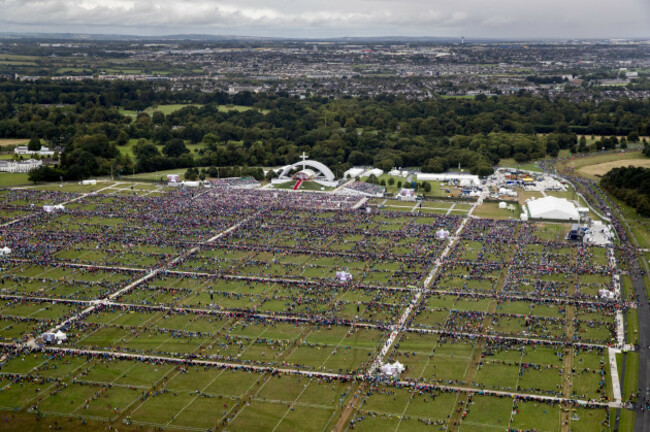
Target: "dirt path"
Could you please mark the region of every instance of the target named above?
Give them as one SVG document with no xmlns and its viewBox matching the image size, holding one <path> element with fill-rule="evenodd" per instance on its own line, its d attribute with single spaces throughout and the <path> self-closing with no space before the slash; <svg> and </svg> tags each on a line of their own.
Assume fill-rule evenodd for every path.
<svg viewBox="0 0 650 432">
<path fill-rule="evenodd" d="M 364 382 L 358 386 L 352 399 L 347 404 L 342 411 L 336 424 L 332 430 L 336 432 L 341 432 L 345 430 L 351 418 L 354 413 L 359 407 L 363 399 L 368 387 L 368 384 Z"/>
</svg>

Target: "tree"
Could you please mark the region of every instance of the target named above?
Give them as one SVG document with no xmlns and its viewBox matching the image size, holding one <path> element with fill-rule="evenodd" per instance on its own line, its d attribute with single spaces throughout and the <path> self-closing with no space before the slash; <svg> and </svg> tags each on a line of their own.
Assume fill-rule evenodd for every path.
<svg viewBox="0 0 650 432">
<path fill-rule="evenodd" d="M 146 159 L 158 156 L 160 156 L 160 153 L 158 149 L 154 144 L 149 141 L 144 139 L 140 139 L 133 148 L 133 153 L 138 160 L 142 159 Z"/>
<path fill-rule="evenodd" d="M 639 142 L 639 136 L 638 132 L 634 131 L 633 131 L 629 133 L 627 139 L 628 141 L 633 143 L 635 142 Z"/>
<path fill-rule="evenodd" d="M 385 158 L 387 159 L 382 159 L 377 165 L 376 163 L 376 167 L 386 172 L 391 170 L 395 165 L 393 160 L 391 159 Z"/>
<path fill-rule="evenodd" d="M 424 182 L 423 185 L 423 189 L 425 193 L 430 193 L 432 189 L 431 184 L 428 182 Z"/>
<path fill-rule="evenodd" d="M 28 144 L 28 150 L 33 151 L 39 151 L 41 148 L 41 143 L 40 139 L 37 136 L 33 135 Z"/>
<path fill-rule="evenodd" d="M 588 151 L 586 138 L 583 134 L 580 139 L 579 141 L 578 152 L 583 153 L 587 151 L 587 149 Z"/>
<path fill-rule="evenodd" d="M 421 168 L 422 171 L 426 173 L 442 173 L 445 169 L 443 160 L 439 157 L 434 158 L 428 159 L 425 163 Z"/>
<path fill-rule="evenodd" d="M 184 175 L 184 178 L 191 181 L 195 180 L 199 177 L 199 173 L 197 168 L 188 168 Z"/>
<path fill-rule="evenodd" d="M 173 138 L 168 141 L 163 148 L 162 153 L 170 157 L 179 157 L 184 154 L 189 153 L 189 149 L 186 146 L 183 140 L 179 138 Z"/>
<path fill-rule="evenodd" d="M 389 177 L 388 181 L 388 185 L 390 186 L 394 185 L 395 181 L 393 177 Z"/>
<path fill-rule="evenodd" d="M 491 175 L 494 173 L 494 169 L 492 167 L 485 165 L 481 165 L 476 168 L 476 174 L 480 177 L 486 177 Z"/>
<path fill-rule="evenodd" d="M 34 183 L 54 181 L 60 180 L 61 172 L 56 169 L 49 166 L 43 166 L 36 168 L 29 171 L 28 180 Z"/>
<path fill-rule="evenodd" d="M 165 118 L 164 114 L 160 111 L 154 111 L 152 118 L 152 119 L 153 124 L 160 125 L 164 124 Z"/>
<path fill-rule="evenodd" d="M 170 128 L 165 125 L 157 127 L 153 133 L 153 141 L 158 144 L 163 144 L 165 143 L 172 138 L 172 133 Z"/>
<path fill-rule="evenodd" d="M 116 140 L 116 144 L 119 146 L 124 146 L 124 145 L 128 144 L 129 137 L 127 133 L 123 130 L 119 130 L 121 131 L 119 132 Z"/>
</svg>

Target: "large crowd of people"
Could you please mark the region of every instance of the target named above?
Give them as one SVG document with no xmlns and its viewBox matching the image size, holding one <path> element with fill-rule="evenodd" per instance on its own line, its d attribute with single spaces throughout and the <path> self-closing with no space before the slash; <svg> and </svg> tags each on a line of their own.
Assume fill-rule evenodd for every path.
<svg viewBox="0 0 650 432">
<path fill-rule="evenodd" d="M 194 279 L 199 290 L 156 283 L 151 279 L 132 289 L 164 294 L 165 302 L 157 303 L 154 296 L 143 295 L 140 304 L 121 304 L 132 291 L 108 304 L 95 306 L 93 314 L 115 309 L 138 313 L 158 310 L 167 314 L 193 314 L 248 321 L 271 326 L 283 321 L 299 325 L 364 327 L 387 332 L 396 328 L 410 334 L 436 329 L 441 337 L 462 340 L 472 338 L 507 347 L 514 343 L 547 344 L 561 347 L 605 345 L 614 341 L 575 337 L 584 327 L 604 327 L 614 334 L 614 313 L 623 307 L 619 299 L 599 299 L 598 289 L 613 289 L 612 283 L 582 282 L 575 275 L 592 275 L 612 279 L 613 269 L 596 260 L 588 248 L 559 239 L 544 240 L 530 223 L 471 218 L 467 222 L 450 254 L 437 264 L 445 243 L 434 235 L 442 228 L 454 233 L 461 224 L 461 217 L 352 209 L 358 198 L 331 194 L 239 189 L 240 182 L 229 181 L 209 190 L 178 189 L 161 196 L 134 197 L 93 195 L 80 199 L 60 213 L 46 213 L 40 208 L 27 206 L 34 216 L 0 229 L 0 236 L 15 253 L 3 262 L 21 264 L 20 259 L 39 265 L 76 268 L 84 260 L 59 257 L 61 251 L 100 251 L 113 257 L 109 267 L 131 252 L 152 260 L 161 277 Z M 294 342 L 269 338 L 250 338 L 150 325 L 146 327 L 99 324 L 77 319 L 67 329 L 73 333 L 65 346 L 54 351 L 67 354 L 177 362 L 192 365 L 205 361 L 234 368 L 275 373 L 279 369 L 276 355 Z M 217 353 L 177 352 L 159 348 L 145 349 L 121 340 L 114 345 L 83 344 L 83 335 L 108 327 L 128 332 L 135 337 L 165 336 L 202 347 L 212 341 Z M 426 303 L 436 291 L 454 293 L 457 297 L 495 300 L 496 310 L 438 308 L 434 312 L 448 312 L 447 318 L 431 327 L 416 328 L 414 321 L 432 311 Z M 499 311 L 499 305 L 517 301 L 573 308 L 602 314 L 602 320 L 559 317 Z M 19 192 L 4 191 L 4 208 L 26 210 L 24 202 L 64 201 L 71 196 L 23 190 Z M 43 284 L 98 289 L 96 298 L 104 298 L 126 285 L 126 281 L 81 282 L 50 279 L 43 278 Z M 266 281 L 275 286 L 272 291 L 250 294 L 243 288 L 223 289 L 220 281 L 235 280 L 246 286 Z M 13 287 L 6 293 L 17 294 L 34 278 L 9 272 L 0 279 Z M 413 294 L 423 290 L 425 294 L 406 322 L 398 324 L 399 313 L 414 300 Z M 337 379 L 379 379 L 358 368 L 334 373 Z M 265 358 L 241 358 L 242 348 L 251 344 L 264 344 Z M 391 385 L 406 385 L 421 389 L 444 389 L 448 382 L 430 383 L 397 380 Z M 342 284 L 334 276 L 338 269 L 355 270 L 360 277 Z M 143 274 L 116 267 L 108 271 L 128 274 L 130 282 Z M 440 266 L 430 286 L 424 287 L 425 277 L 436 264 Z M 284 362 L 283 367 L 309 372 L 309 366 Z M 333 266 L 309 264 L 312 259 L 332 259 Z M 206 289 L 211 300 L 187 300 Z M 470 253 L 464 248 L 471 242 L 481 243 L 480 250 Z M 323 273 L 323 277 L 299 276 L 306 270 Z M 506 321 L 524 330 L 508 333 Z M 303 262 L 291 262 L 294 255 L 308 258 Z M 210 252 L 223 252 L 224 259 L 210 256 Z M 318 343 L 307 343 L 307 348 L 320 349 Z M 228 257 L 228 253 L 243 253 L 243 257 Z M 197 253 L 183 254 L 196 246 Z M 74 293 L 61 300 L 75 300 Z M 112 245 L 131 245 L 123 250 Z M 43 347 L 44 352 L 54 352 L 52 347 Z M 347 266 L 359 262 L 362 268 Z M 238 305 L 224 308 L 220 303 Z"/>
</svg>

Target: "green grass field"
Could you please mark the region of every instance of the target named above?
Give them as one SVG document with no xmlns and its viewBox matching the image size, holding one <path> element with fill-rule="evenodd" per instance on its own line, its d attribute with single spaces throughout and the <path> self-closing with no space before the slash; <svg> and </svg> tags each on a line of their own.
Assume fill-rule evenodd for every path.
<svg viewBox="0 0 650 432">
<path fill-rule="evenodd" d="M 162 112 L 163 114 L 168 115 L 181 109 L 190 106 L 201 107 L 204 105 L 198 104 L 171 104 L 167 105 L 160 105 L 147 108 L 143 111 L 151 115 L 156 111 Z M 217 108 L 222 112 L 227 112 L 231 111 L 244 112 L 253 109 L 253 107 L 234 105 L 221 105 Z M 131 110 L 121 109 L 118 111 L 123 115 L 135 118 L 137 117 L 138 112 Z"/>
<path fill-rule="evenodd" d="M 5 187 L 18 186 L 30 184 L 27 173 L 12 173 L 0 172 L 0 187 Z"/>
<path fill-rule="evenodd" d="M 467 203 L 428 200 L 413 214 L 414 202 L 372 200 L 374 211 L 341 211 L 334 197 L 319 194 L 308 208 L 264 200 L 275 192 L 202 189 L 199 194 L 144 182 L 101 180 L 97 185 L 51 184 L 0 192 L 3 208 L 0 223 L 25 217 L 17 226 L 30 228 L 16 254 L 20 259 L 1 260 L 0 340 L 13 345 L 34 339 L 69 317 L 77 317 L 66 325 L 67 340 L 44 351 L 8 350 L 0 366 L 0 407 L 13 416 L 11 426 L 42 431 L 55 417 L 65 431 L 112 427 L 147 431 L 352 430 L 504 430 L 575 431 L 610 430 L 610 412 L 603 408 L 586 409 L 540 401 L 538 396 L 562 396 L 607 403 L 613 396 L 607 349 L 615 335 L 615 311 L 602 305 L 592 307 L 600 289 L 612 286 L 606 250 L 563 241 L 568 224 L 522 223 L 503 219 L 519 215 L 490 202 L 475 208 L 471 218 L 461 219 L 473 206 Z M 368 369 L 375 362 L 401 362 L 406 368 L 399 377 L 433 387 L 417 389 L 373 378 Z M 635 357 L 629 354 L 623 392 L 632 392 L 635 382 Z M 63 211 L 45 215 L 41 205 L 74 199 Z M 158 178 L 181 170 L 136 175 L 136 179 Z M 634 333 L 634 312 L 628 311 L 628 340 Z M 449 239 L 436 238 L 440 228 L 459 234 Z M 518 394 L 502 397 L 477 394 L 496 390 Z M 146 356 L 140 360 L 111 358 L 110 354 Z M 338 271 L 350 272 L 351 281 L 336 280 Z M 52 355 L 59 347 L 82 352 Z M 633 420 L 626 413 L 621 424 L 628 429 Z M 44 417 L 38 427 L 31 421 L 37 413 Z M 290 196 L 301 204 L 308 193 Z M 387 343 L 397 325 L 399 329 L 392 344 Z M 103 189 L 99 194 L 75 195 Z M 6 237 L 12 243 L 20 232 Z"/>
</svg>

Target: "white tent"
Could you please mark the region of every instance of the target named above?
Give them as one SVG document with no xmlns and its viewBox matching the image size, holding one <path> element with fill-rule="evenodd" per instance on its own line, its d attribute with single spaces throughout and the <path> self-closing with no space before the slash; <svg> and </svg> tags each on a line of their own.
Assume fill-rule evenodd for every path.
<svg viewBox="0 0 650 432">
<path fill-rule="evenodd" d="M 57 210 L 61 210 L 61 211 L 65 209 L 63 205 L 59 204 L 55 205 L 44 205 L 43 208 L 45 212 L 50 213 L 51 213 Z"/>
<path fill-rule="evenodd" d="M 367 170 L 365 168 L 353 167 L 344 172 L 343 176 L 346 178 L 349 176 L 350 178 L 354 178 L 358 176 Z"/>
<path fill-rule="evenodd" d="M 415 190 L 413 189 L 402 188 L 399 192 L 395 197 L 396 199 L 404 201 L 415 201 L 416 199 Z"/>
<path fill-rule="evenodd" d="M 386 363 L 381 366 L 381 370 L 382 374 L 387 375 L 385 376 L 397 377 L 404 371 L 405 367 L 398 361 L 396 361 L 396 362 L 392 364 L 390 363 Z"/>
<path fill-rule="evenodd" d="M 580 217 L 579 213 L 574 204 L 565 199 L 551 196 L 548 196 L 543 198 L 527 201 L 526 205 L 527 213 L 531 219 L 545 219 L 569 221 L 579 221 Z"/>
<path fill-rule="evenodd" d="M 371 175 L 375 175 L 377 177 L 383 175 L 384 171 L 380 169 L 376 168 L 374 168 L 366 171 L 360 175 L 361 178 L 368 177 Z"/>
<path fill-rule="evenodd" d="M 349 282 L 352 280 L 352 276 L 349 272 L 341 271 L 337 271 L 336 274 L 336 278 L 341 282 Z"/>
<path fill-rule="evenodd" d="M 505 202 L 501 201 L 500 203 L 499 201 L 498 208 L 500 209 L 504 209 L 508 206 L 507 205 Z"/>
<path fill-rule="evenodd" d="M 64 341 L 67 340 L 67 336 L 63 331 L 59 330 L 55 333 L 51 332 L 47 332 L 43 334 L 42 339 L 47 343 L 55 343 L 60 344 Z"/>
<path fill-rule="evenodd" d="M 603 299 L 614 299 L 615 297 L 615 293 L 611 291 L 605 289 L 601 289 L 600 291 L 599 289 L 599 297 Z"/>
<path fill-rule="evenodd" d="M 462 187 L 476 187 L 480 186 L 480 179 L 477 175 L 473 175 L 460 173 L 417 173 L 417 181 L 458 181 Z"/>
<path fill-rule="evenodd" d="M 8 254 L 10 254 L 12 250 L 8 247 L 6 246 L 2 248 L 0 248 L 0 256 L 10 255 Z"/>
<path fill-rule="evenodd" d="M 440 240 L 444 240 L 448 238 L 450 234 L 451 233 L 447 230 L 440 228 L 442 229 L 437 230 L 435 234 L 436 239 Z"/>
</svg>

